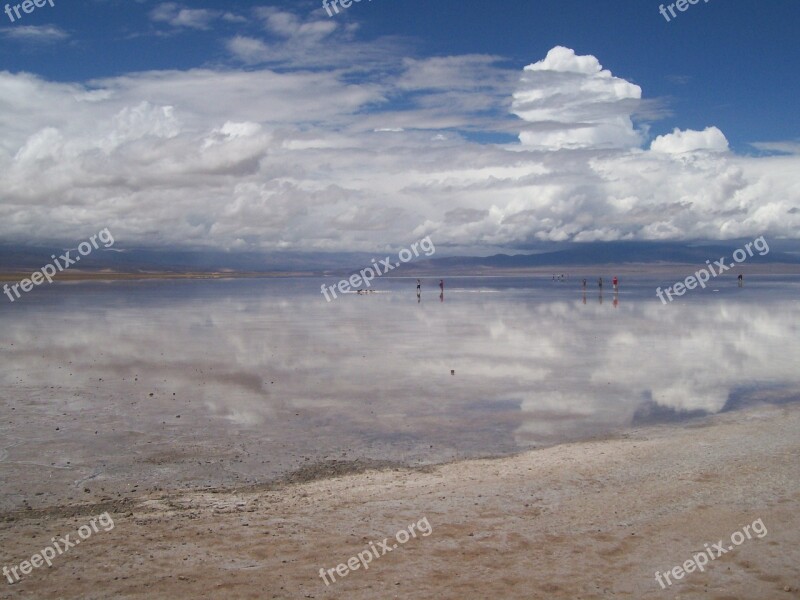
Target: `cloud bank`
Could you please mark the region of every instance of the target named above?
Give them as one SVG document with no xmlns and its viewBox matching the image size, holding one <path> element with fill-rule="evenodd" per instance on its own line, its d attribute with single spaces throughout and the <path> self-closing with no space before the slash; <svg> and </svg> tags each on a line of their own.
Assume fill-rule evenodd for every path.
<svg viewBox="0 0 800 600">
<path fill-rule="evenodd" d="M 703 131 L 679 130 L 650 140 L 642 89 L 602 66 L 598 58 L 558 46 L 525 68 L 508 69 L 499 57 L 480 55 L 404 58 L 396 40 L 357 41 L 357 28 L 316 14 L 305 18 L 271 8 L 257 11 L 262 34 L 242 33 L 223 40 L 231 62 L 223 67 L 141 72 L 88 82 L 60 83 L 24 73 L 0 72 L 0 190 L 0 240 L 18 242 L 70 241 L 107 226 L 123 244 L 260 250 L 373 251 L 430 235 L 439 247 L 472 252 L 529 248 L 544 242 L 615 240 L 717 240 L 761 235 L 798 239 L 800 228 L 800 158 L 795 154 L 755 157 L 738 155 L 730 151 L 724 132 L 710 123 Z M 189 9 L 170 2 L 152 10 L 153 23 L 179 31 L 208 28 L 216 19 L 235 24 L 241 16 Z M 330 57 L 346 50 L 349 66 L 333 65 Z"/>
</svg>

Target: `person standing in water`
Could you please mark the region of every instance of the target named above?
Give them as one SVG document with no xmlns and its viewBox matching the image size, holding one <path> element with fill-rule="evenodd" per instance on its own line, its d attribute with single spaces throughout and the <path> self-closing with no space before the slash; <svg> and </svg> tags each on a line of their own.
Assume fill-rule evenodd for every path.
<svg viewBox="0 0 800 600">
<path fill-rule="evenodd" d="M 598 282 L 598 286 L 600 290 L 602 290 L 603 284 L 603 282 L 602 277 L 599 277 Z"/>
<path fill-rule="evenodd" d="M 618 289 L 618 278 L 615 276 L 614 275 L 612 282 L 614 291 L 616 292 Z"/>
<path fill-rule="evenodd" d="M 443 293 L 444 289 L 444 284 L 443 279 L 440 279 L 439 285 L 441 293 Z"/>
<path fill-rule="evenodd" d="M 744 275 L 740 274 L 738 276 L 738 287 L 743 287 L 743 276 Z"/>
</svg>

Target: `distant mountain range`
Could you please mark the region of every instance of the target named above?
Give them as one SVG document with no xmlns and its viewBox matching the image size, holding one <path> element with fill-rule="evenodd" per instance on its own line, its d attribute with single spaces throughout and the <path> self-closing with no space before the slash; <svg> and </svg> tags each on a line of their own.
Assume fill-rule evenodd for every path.
<svg viewBox="0 0 800 600">
<path fill-rule="evenodd" d="M 378 254 L 350 253 L 293 252 L 289 253 L 229 252 L 214 250 L 127 248 L 116 245 L 109 249 L 99 249 L 86 256 L 73 270 L 109 270 L 127 273 L 157 272 L 306 273 L 338 274 L 356 271 L 370 264 L 372 258 L 384 258 Z M 730 263 L 732 253 L 750 240 L 738 240 L 723 243 L 695 244 L 668 242 L 607 242 L 572 244 L 568 247 L 544 252 L 510 255 L 504 254 L 482 257 L 448 256 L 416 259 L 397 272 L 431 272 L 454 273 L 519 270 L 553 267 L 612 265 L 700 264 L 723 257 Z M 61 255 L 65 249 L 57 247 L 29 247 L 0 244 L 0 272 L 33 271 L 52 261 L 51 255 Z M 763 256 L 748 257 L 744 264 L 777 264 L 800 265 L 800 245 L 795 242 L 770 242 L 770 252 Z"/>
<path fill-rule="evenodd" d="M 726 263 L 732 262 L 731 255 L 738 248 L 742 248 L 746 242 L 739 243 L 706 245 L 690 245 L 671 242 L 602 242 L 582 244 L 566 249 L 534 254 L 521 254 L 513 255 L 501 254 L 485 257 L 454 257 L 438 258 L 415 264 L 415 268 L 446 271 L 457 270 L 504 270 L 576 266 L 607 265 L 661 264 L 704 264 L 707 259 L 713 261 L 726 257 Z M 793 251 L 781 251 L 772 248 L 762 257 L 755 248 L 753 257 L 748 256 L 745 262 L 800 265 L 800 253 Z"/>
</svg>

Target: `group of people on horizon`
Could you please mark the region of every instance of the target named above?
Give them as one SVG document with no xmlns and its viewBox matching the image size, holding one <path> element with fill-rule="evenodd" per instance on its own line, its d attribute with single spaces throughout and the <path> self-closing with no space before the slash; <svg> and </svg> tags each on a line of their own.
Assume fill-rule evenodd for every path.
<svg viewBox="0 0 800 600">
<path fill-rule="evenodd" d="M 613 276 L 612 281 L 613 290 L 615 293 L 615 298 L 619 288 L 619 280 L 617 276 Z M 418 300 L 419 301 L 421 297 L 421 279 L 416 279 L 416 292 Z M 440 296 L 440 300 L 444 300 L 444 279 L 439 279 Z M 568 278 L 563 272 L 561 275 L 553 274 L 553 281 L 564 281 Z M 602 296 L 603 289 L 603 279 L 601 275 L 598 279 L 598 288 Z M 743 275 L 739 274 L 737 279 L 739 287 L 743 287 Z M 587 278 L 582 278 L 582 287 L 585 293 L 587 287 Z M 360 289 L 357 293 L 363 293 Z M 617 300 L 615 300 L 615 307 L 617 304 Z"/>
<path fill-rule="evenodd" d="M 618 278 L 614 275 L 612 282 L 613 289 L 616 293 L 618 290 L 619 282 Z M 599 276 L 598 281 L 598 289 L 602 292 L 603 287 L 603 278 Z M 582 281 L 582 288 L 585 290 L 587 287 L 587 280 L 585 277 Z"/>
<path fill-rule="evenodd" d="M 440 301 L 444 302 L 444 280 L 440 278 L 439 283 L 440 293 L 439 297 Z M 419 302 L 421 298 L 421 280 L 417 278 L 416 283 L 416 293 L 418 301 Z"/>
<path fill-rule="evenodd" d="M 421 281 L 422 280 L 418 279 L 416 281 L 416 286 L 418 296 L 421 292 Z M 443 294 L 444 288 L 444 280 L 440 278 L 439 284 L 440 290 Z"/>
</svg>

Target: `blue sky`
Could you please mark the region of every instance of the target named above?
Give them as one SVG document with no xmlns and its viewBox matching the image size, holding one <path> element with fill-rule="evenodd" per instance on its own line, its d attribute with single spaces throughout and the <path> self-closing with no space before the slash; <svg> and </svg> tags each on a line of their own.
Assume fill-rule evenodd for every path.
<svg viewBox="0 0 800 600">
<path fill-rule="evenodd" d="M 797 1 L 702 0 L 667 22 L 655 0 L 539 1 L 362 0 L 330 18 L 318 2 L 159 2 L 124 0 L 53 1 L 12 22 L 1 13 L 0 144 L 0 240 L 67 240 L 109 225 L 133 243 L 235 249 L 343 251 L 405 244 L 430 234 L 457 250 L 473 252 L 532 248 L 542 242 L 648 239 L 661 240 L 729 239 L 766 234 L 794 239 L 800 214 L 797 158 L 800 146 L 796 106 L 800 49 L 795 37 L 800 8 Z"/>
</svg>

